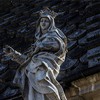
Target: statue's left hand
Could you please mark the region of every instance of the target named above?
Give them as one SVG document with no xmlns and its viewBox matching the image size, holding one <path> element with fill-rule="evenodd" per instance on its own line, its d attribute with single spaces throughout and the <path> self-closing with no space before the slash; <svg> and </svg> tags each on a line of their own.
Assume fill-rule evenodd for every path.
<svg viewBox="0 0 100 100">
<path fill-rule="evenodd" d="M 5 53 L 5 56 L 12 56 L 13 55 L 15 50 L 11 47 L 7 45 L 3 48 L 3 52 Z"/>
</svg>

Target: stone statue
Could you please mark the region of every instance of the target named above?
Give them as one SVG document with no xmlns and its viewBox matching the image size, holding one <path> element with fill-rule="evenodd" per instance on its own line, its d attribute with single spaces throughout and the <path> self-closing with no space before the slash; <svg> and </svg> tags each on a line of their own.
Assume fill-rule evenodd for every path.
<svg viewBox="0 0 100 100">
<path fill-rule="evenodd" d="M 67 100 L 61 86 L 56 79 L 57 75 L 59 74 L 60 66 L 63 62 L 64 62 L 67 50 L 66 47 L 67 43 L 66 41 L 66 37 L 61 30 L 55 27 L 54 19 L 56 16 L 58 14 L 48 8 L 46 8 L 40 11 L 40 17 L 37 23 L 37 29 L 35 35 L 36 41 L 32 46 L 29 53 L 26 55 L 24 55 L 18 52 L 11 47 L 9 46 L 5 46 L 5 48 L 3 50 L 6 56 L 12 57 L 11 58 L 12 60 L 17 62 L 21 65 L 20 66 L 17 71 L 14 79 L 13 82 L 21 88 L 24 100 Z"/>
</svg>

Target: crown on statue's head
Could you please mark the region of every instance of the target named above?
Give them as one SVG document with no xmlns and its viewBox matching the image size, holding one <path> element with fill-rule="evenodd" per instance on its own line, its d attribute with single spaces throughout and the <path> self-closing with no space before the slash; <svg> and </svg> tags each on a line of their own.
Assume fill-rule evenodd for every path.
<svg viewBox="0 0 100 100">
<path fill-rule="evenodd" d="M 43 10 L 40 11 L 40 17 L 49 16 L 50 16 L 54 18 L 58 15 L 56 12 L 52 11 L 47 7 L 44 7 Z"/>
</svg>

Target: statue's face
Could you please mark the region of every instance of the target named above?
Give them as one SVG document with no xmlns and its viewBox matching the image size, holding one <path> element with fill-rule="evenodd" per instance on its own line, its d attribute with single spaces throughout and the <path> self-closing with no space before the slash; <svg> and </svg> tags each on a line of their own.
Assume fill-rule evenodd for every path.
<svg viewBox="0 0 100 100">
<path fill-rule="evenodd" d="M 40 26 L 42 30 L 45 30 L 49 28 L 50 24 L 50 22 L 48 18 L 41 18 L 40 22 Z"/>
</svg>

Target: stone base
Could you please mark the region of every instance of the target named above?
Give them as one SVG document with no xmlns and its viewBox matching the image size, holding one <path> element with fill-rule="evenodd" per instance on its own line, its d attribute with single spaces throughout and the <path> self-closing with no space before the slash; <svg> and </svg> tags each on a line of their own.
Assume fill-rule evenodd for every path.
<svg viewBox="0 0 100 100">
<path fill-rule="evenodd" d="M 65 93 L 68 99 L 69 100 L 100 100 L 100 73 L 96 73 L 96 74 L 86 77 L 83 78 L 78 80 L 74 81 L 71 83 L 72 85 L 69 89 L 68 91 L 67 89 Z"/>
</svg>

